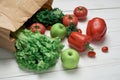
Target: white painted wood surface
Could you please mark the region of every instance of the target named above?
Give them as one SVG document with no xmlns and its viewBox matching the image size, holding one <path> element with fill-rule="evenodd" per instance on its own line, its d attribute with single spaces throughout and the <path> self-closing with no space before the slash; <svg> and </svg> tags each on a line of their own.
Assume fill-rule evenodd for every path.
<svg viewBox="0 0 120 80">
<path fill-rule="evenodd" d="M 120 50 L 119 52 L 120 48 L 120 0 L 78 0 L 54 0 L 53 7 L 57 7 L 61 9 L 65 14 L 70 13 L 68 14 L 73 13 L 73 9 L 77 6 L 82 5 L 88 8 L 88 17 L 87 21 L 83 22 L 79 22 L 79 23 L 78 27 L 82 29 L 84 34 L 88 20 L 92 19 L 94 17 L 101 17 L 105 19 L 108 28 L 105 40 L 103 42 L 99 42 L 95 44 L 90 44 L 94 47 L 97 54 L 95 58 L 90 58 L 84 53 L 80 55 L 81 57 L 79 64 L 77 69 L 69 70 L 64 70 L 62 67 L 61 62 L 60 60 L 54 68 L 44 73 L 37 74 L 23 71 L 20 69 L 19 68 L 15 60 L 14 54 L 9 52 L 2 49 L 0 49 L 0 80 L 120 80 Z M 109 51 L 110 52 L 106 53 L 101 52 L 101 47 L 105 45 L 106 45 L 109 47 Z M 68 46 L 67 40 L 64 40 L 63 42 L 66 46 L 65 48 L 69 47 Z M 49 33 L 48 31 L 47 34 Z"/>
</svg>

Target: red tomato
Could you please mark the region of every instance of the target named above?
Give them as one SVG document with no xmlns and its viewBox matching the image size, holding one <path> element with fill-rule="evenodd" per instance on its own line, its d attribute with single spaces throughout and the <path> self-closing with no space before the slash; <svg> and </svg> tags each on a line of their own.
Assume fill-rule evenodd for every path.
<svg viewBox="0 0 120 80">
<path fill-rule="evenodd" d="M 96 56 L 96 52 L 92 51 L 89 51 L 88 54 L 89 57 L 95 57 Z"/>
<path fill-rule="evenodd" d="M 82 30 L 80 29 L 78 29 L 76 30 L 82 34 Z"/>
<path fill-rule="evenodd" d="M 103 46 L 101 50 L 103 51 L 101 52 L 108 52 L 108 47 L 107 46 Z"/>
<path fill-rule="evenodd" d="M 83 6 L 79 6 L 75 8 L 73 12 L 75 16 L 77 16 L 79 20 L 85 20 L 87 16 L 88 12 L 87 8 Z"/>
<path fill-rule="evenodd" d="M 49 26 L 48 25 L 47 30 L 50 30 L 52 26 Z"/>
<path fill-rule="evenodd" d="M 72 23 L 74 23 L 74 24 L 76 27 L 78 23 L 78 19 L 75 15 L 71 14 L 68 14 L 64 16 L 62 22 L 63 20 L 63 24 L 66 26 L 68 26 Z"/>
<path fill-rule="evenodd" d="M 106 33 L 107 29 L 106 22 L 104 21 L 105 20 L 99 17 L 96 17 L 88 21 L 86 32 L 86 34 L 90 36 L 92 39 L 92 40 L 97 41 L 98 41 L 102 40 Z"/>
<path fill-rule="evenodd" d="M 37 30 L 42 34 L 44 34 L 46 30 L 45 26 L 43 24 L 39 23 L 34 23 L 30 26 L 30 30 L 35 33 Z"/>
</svg>

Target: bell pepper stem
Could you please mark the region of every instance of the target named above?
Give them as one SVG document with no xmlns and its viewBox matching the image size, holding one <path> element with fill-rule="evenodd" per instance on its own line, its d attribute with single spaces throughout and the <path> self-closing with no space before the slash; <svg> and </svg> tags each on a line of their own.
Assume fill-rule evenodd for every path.
<svg viewBox="0 0 120 80">
<path fill-rule="evenodd" d="M 85 47 L 86 47 L 86 49 L 93 51 L 95 49 L 88 44 L 90 43 L 87 43 Z"/>
</svg>

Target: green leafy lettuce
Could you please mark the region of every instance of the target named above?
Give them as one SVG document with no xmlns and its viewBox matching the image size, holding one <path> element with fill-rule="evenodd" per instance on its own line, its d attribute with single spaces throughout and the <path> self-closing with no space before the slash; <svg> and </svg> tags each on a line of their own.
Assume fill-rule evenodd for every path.
<svg viewBox="0 0 120 80">
<path fill-rule="evenodd" d="M 49 26 L 55 24 L 56 23 L 60 23 L 63 16 L 64 16 L 62 12 L 59 8 L 54 8 L 56 9 L 53 9 L 49 11 L 50 10 L 39 11 L 36 15 L 36 19 L 40 22 L 44 24 L 45 26 Z"/>
<path fill-rule="evenodd" d="M 62 19 L 64 15 L 62 11 L 62 10 L 59 9 L 59 8 L 55 8 L 51 10 L 46 9 L 44 10 L 39 10 L 28 20 L 25 24 L 28 26 L 33 23 L 38 22 L 39 22 L 45 25 L 46 29 L 48 26 L 51 26 L 56 23 L 61 23 L 62 21 Z"/>
<path fill-rule="evenodd" d="M 17 61 L 20 67 L 27 70 L 34 71 L 41 71 L 46 70 L 55 65 L 56 64 L 59 57 L 59 54 L 61 50 L 62 50 L 64 46 L 61 42 L 59 38 L 53 38 L 53 39 L 45 35 L 40 34 L 39 32 L 33 33 L 29 30 L 25 29 L 17 33 L 16 34 L 16 49 L 17 49 L 15 54 L 16 58 Z"/>
<path fill-rule="evenodd" d="M 67 33 L 66 32 L 66 37 L 69 37 L 70 33 L 75 31 L 79 31 L 78 30 L 74 23 L 71 23 L 70 25 L 66 27 Z"/>
</svg>

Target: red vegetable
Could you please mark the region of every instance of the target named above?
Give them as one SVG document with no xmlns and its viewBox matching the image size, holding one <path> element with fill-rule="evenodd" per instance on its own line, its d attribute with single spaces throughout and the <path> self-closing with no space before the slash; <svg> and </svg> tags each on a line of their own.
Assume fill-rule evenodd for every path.
<svg viewBox="0 0 120 80">
<path fill-rule="evenodd" d="M 75 8 L 74 11 L 74 15 L 76 15 L 77 16 L 79 20 L 85 20 L 87 16 L 88 12 L 87 8 L 83 6 L 79 6 Z"/>
<path fill-rule="evenodd" d="M 95 57 L 96 56 L 96 52 L 92 51 L 89 51 L 88 54 L 89 57 Z"/>
<path fill-rule="evenodd" d="M 103 51 L 101 52 L 108 52 L 108 47 L 107 46 L 103 46 L 101 50 Z"/>
<path fill-rule="evenodd" d="M 80 32 L 71 32 L 71 33 L 68 38 L 68 40 L 69 46 L 81 52 L 86 50 L 87 49 L 93 50 L 93 48 L 89 46 L 89 44 L 90 40 L 91 40 L 89 36 L 85 35 Z"/>
<path fill-rule="evenodd" d="M 80 29 L 78 29 L 76 30 L 82 34 L 82 30 Z"/>
<path fill-rule="evenodd" d="M 86 33 L 87 35 L 91 36 L 92 40 L 99 41 L 105 36 L 107 29 L 106 24 L 104 20 L 104 19 L 97 17 L 94 18 L 88 22 Z"/>
<path fill-rule="evenodd" d="M 45 29 L 50 30 L 52 26 L 49 26 Z"/>
<path fill-rule="evenodd" d="M 78 23 L 78 19 L 75 15 L 71 14 L 68 14 L 64 16 L 62 21 L 64 22 L 62 23 L 66 26 L 70 26 L 71 22 L 72 24 L 73 22 L 76 27 Z"/>
<path fill-rule="evenodd" d="M 30 26 L 30 30 L 35 33 L 37 30 L 42 34 L 44 34 L 46 29 L 44 25 L 40 23 L 34 23 Z"/>
</svg>

